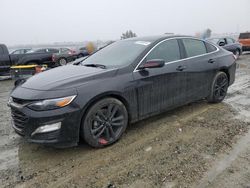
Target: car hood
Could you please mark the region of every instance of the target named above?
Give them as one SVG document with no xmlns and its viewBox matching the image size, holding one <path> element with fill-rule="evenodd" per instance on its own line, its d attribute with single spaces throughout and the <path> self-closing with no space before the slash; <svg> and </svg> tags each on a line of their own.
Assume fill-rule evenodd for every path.
<svg viewBox="0 0 250 188">
<path fill-rule="evenodd" d="M 85 84 L 91 81 L 94 81 L 100 79 L 104 79 L 108 77 L 111 77 L 115 75 L 117 69 L 104 69 L 92 67 L 88 67 L 79 65 L 67 65 L 69 66 L 64 66 L 52 69 L 36 75 L 28 79 L 25 83 L 21 85 L 21 87 L 29 89 L 38 90 L 59 90 L 72 88 L 76 88 L 81 85 Z"/>
</svg>

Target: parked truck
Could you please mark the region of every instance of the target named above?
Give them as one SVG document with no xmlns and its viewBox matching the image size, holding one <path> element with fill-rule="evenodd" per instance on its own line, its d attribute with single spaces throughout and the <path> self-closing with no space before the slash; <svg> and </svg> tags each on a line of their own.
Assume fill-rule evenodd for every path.
<svg viewBox="0 0 250 188">
<path fill-rule="evenodd" d="M 23 54 L 10 54 L 6 45 L 2 44 L 0 44 L 0 76 L 6 76 L 10 74 L 10 67 L 16 65 L 42 65 L 46 64 L 48 67 L 52 67 L 59 66 L 52 61 L 52 55 L 59 52 L 59 49 L 49 48 L 40 49 Z"/>
<path fill-rule="evenodd" d="M 26 54 L 9 54 L 8 48 L 4 44 L 0 44 L 0 76 L 4 76 L 9 75 L 10 68 L 12 65 L 16 65 L 16 64 L 19 60 L 21 58 Z"/>
</svg>

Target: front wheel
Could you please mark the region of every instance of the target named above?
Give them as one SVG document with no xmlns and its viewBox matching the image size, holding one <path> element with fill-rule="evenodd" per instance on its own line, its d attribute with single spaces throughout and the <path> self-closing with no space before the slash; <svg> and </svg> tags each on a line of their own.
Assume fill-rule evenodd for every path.
<svg viewBox="0 0 250 188">
<path fill-rule="evenodd" d="M 218 103 L 223 101 L 227 93 L 228 87 L 229 86 L 229 82 L 227 74 L 223 72 L 218 72 L 214 78 L 212 84 L 210 94 L 207 99 L 209 103 Z"/>
<path fill-rule="evenodd" d="M 111 144 L 117 141 L 121 136 L 125 130 L 127 126 L 128 122 L 128 114 L 126 108 L 122 102 L 114 98 L 106 98 L 97 102 L 91 106 L 86 115 L 83 121 L 81 132 L 81 135 L 87 143 L 93 147 L 103 147 Z"/>
</svg>

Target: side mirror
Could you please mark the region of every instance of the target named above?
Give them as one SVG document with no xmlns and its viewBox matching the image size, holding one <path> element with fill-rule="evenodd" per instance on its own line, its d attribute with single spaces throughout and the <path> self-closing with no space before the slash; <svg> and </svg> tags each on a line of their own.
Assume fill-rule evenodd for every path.
<svg viewBox="0 0 250 188">
<path fill-rule="evenodd" d="M 219 46 L 225 46 L 225 42 L 221 41 L 219 42 Z"/>
<path fill-rule="evenodd" d="M 164 66 L 165 65 L 165 61 L 161 59 L 155 59 L 151 60 L 145 61 L 147 62 L 139 66 L 139 70 L 142 70 L 148 68 L 160 68 Z"/>
</svg>

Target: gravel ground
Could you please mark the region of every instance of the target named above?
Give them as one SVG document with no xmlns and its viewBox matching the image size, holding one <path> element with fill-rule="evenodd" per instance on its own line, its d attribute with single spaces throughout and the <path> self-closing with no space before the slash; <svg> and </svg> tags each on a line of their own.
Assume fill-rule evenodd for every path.
<svg viewBox="0 0 250 188">
<path fill-rule="evenodd" d="M 130 125 L 125 134 L 119 142 L 109 147 L 102 149 L 93 149 L 83 143 L 76 147 L 65 149 L 57 149 L 29 143 L 14 133 L 10 125 L 10 112 L 6 105 L 9 93 L 13 85 L 13 81 L 0 81 L 0 187 L 110 187 L 127 187 L 136 188 L 163 187 L 167 188 L 174 187 L 250 187 L 250 134 L 248 130 L 250 126 L 250 54 L 244 54 L 238 61 L 238 66 L 235 84 L 229 89 L 229 93 L 225 101 L 219 104 L 209 104 L 204 101 L 199 101 L 152 118 Z"/>
</svg>

